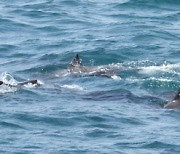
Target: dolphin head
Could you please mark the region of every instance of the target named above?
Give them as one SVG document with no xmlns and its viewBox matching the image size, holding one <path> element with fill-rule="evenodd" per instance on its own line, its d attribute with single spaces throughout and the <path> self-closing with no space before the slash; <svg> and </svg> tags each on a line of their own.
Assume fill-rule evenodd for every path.
<svg viewBox="0 0 180 154">
<path fill-rule="evenodd" d="M 3 83 L 3 81 L 0 81 L 0 85 L 4 84 Z"/>
</svg>

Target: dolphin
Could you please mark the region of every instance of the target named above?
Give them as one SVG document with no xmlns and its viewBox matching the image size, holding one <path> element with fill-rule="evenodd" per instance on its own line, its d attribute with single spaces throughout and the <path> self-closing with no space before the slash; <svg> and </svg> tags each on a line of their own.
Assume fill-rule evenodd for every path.
<svg viewBox="0 0 180 154">
<path fill-rule="evenodd" d="M 180 87 L 179 89 L 172 101 L 165 105 L 164 108 L 171 109 L 180 109 Z"/>
<path fill-rule="evenodd" d="M 28 84 L 32 84 L 38 86 L 40 85 L 37 80 L 30 80 L 28 81 L 20 82 L 15 85 L 3 82 L 4 81 L 0 81 L 0 85 L 5 85 L 11 87 L 15 87 L 22 86 Z"/>
<path fill-rule="evenodd" d="M 80 58 L 78 54 L 75 55 L 75 56 L 69 64 L 68 69 L 72 74 L 80 75 L 85 76 L 100 76 L 110 78 L 112 78 L 112 76 L 117 75 L 118 75 L 119 71 L 119 67 L 118 69 L 112 66 L 104 65 L 106 66 L 83 66 L 81 62 Z"/>
</svg>

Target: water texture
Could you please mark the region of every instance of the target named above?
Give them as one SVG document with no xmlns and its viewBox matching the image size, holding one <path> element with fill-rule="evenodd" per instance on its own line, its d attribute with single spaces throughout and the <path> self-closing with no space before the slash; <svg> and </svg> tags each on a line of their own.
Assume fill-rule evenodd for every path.
<svg viewBox="0 0 180 154">
<path fill-rule="evenodd" d="M 8 0 L 0 0 L 0 79 L 12 84 L 31 79 L 36 79 L 40 82 L 41 86 L 26 85 L 19 88 L 3 86 L 0 87 L 0 153 L 34 154 L 39 153 L 59 153 L 63 154 L 70 153 L 97 153 L 148 154 L 180 154 L 180 123 L 178 110 L 166 110 L 162 107 L 172 99 L 180 85 L 180 4 L 180 0 L 103 0 L 99 1 L 91 0 L 18 0 L 14 1 Z M 111 79 L 103 77 L 83 76 L 75 76 L 68 72 L 67 68 L 69 63 L 78 52 L 83 64 L 88 66 L 113 67 L 120 70 L 119 74 Z"/>
</svg>

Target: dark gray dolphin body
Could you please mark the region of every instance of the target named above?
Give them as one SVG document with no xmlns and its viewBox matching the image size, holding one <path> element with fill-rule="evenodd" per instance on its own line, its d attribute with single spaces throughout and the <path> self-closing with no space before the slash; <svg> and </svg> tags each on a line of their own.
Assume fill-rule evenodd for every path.
<svg viewBox="0 0 180 154">
<path fill-rule="evenodd" d="M 69 65 L 68 69 L 69 69 L 71 73 L 76 74 L 82 75 L 85 76 L 101 76 L 110 78 L 114 75 L 117 75 L 119 73 L 119 69 L 116 69 L 107 65 L 108 66 L 83 66 L 80 59 L 78 54 L 76 54 L 76 55 L 72 60 Z"/>
<path fill-rule="evenodd" d="M 16 85 L 9 84 L 2 81 L 0 81 L 0 85 L 5 85 L 11 87 L 15 87 L 22 86 L 28 84 L 32 84 L 36 86 L 39 86 L 40 85 L 37 80 L 31 80 L 27 81 L 21 82 Z"/>
<path fill-rule="evenodd" d="M 177 93 L 171 102 L 170 102 L 164 106 L 164 108 L 171 109 L 180 109 L 180 88 Z"/>
</svg>

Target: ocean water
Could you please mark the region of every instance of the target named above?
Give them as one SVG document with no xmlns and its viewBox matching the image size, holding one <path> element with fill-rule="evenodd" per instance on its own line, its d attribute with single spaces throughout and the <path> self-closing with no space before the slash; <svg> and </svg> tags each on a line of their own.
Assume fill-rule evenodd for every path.
<svg viewBox="0 0 180 154">
<path fill-rule="evenodd" d="M 180 85 L 180 0 L 99 0 L 18 0 L 14 1 L 8 0 L 0 0 L 0 79 L 11 84 L 26 80 L 37 79 L 41 86 L 26 85 L 18 88 L 14 87 L 0 86 L 0 153 L 31 154 L 41 153 L 60 154 L 89 153 L 96 154 L 114 153 L 127 154 L 180 154 L 180 111 L 163 109 L 164 105 L 172 99 Z M 77 52 L 84 65 L 90 66 L 113 67 L 120 71 L 116 77 L 109 78 L 94 76 L 72 75 L 67 69 L 70 62 Z"/>
</svg>

